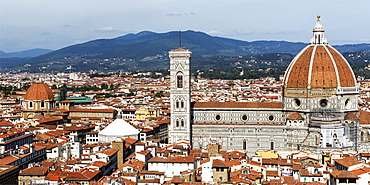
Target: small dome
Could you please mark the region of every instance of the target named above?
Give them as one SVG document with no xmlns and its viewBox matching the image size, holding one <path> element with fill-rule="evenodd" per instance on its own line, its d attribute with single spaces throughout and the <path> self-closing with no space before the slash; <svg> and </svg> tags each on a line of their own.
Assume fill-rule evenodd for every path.
<svg viewBox="0 0 370 185">
<path fill-rule="evenodd" d="M 52 91 L 47 84 L 39 82 L 35 82 L 37 83 L 32 84 L 28 89 L 24 97 L 24 100 L 54 100 L 54 96 L 52 92 Z"/>
<path fill-rule="evenodd" d="M 353 72 L 349 64 L 341 54 L 331 46 L 327 44 L 327 41 L 324 37 L 324 31 L 318 16 L 318 20 L 313 31 L 314 35 L 311 40 L 311 44 L 306 47 L 293 59 L 286 72 L 284 82 L 285 88 L 327 88 L 350 87 L 356 87 L 356 80 Z"/>
</svg>

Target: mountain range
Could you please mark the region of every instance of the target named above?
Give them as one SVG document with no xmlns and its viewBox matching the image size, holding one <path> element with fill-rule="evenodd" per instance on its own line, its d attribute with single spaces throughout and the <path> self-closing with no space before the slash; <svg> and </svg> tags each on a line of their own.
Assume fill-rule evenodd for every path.
<svg viewBox="0 0 370 185">
<path fill-rule="evenodd" d="M 7 53 L 1 50 L 0 51 L 0 58 L 12 58 L 16 57 L 17 58 L 30 58 L 35 57 L 48 53 L 52 52 L 54 50 L 44 49 L 37 48 L 35 49 L 28 50 L 16 52 L 11 52 Z"/>
<path fill-rule="evenodd" d="M 307 43 L 298 42 L 276 41 L 256 41 L 250 42 L 213 36 L 201 32 L 189 30 L 183 32 L 175 31 L 164 33 L 157 33 L 148 31 L 144 31 L 136 34 L 129 34 L 111 39 L 98 39 L 79 44 L 73 45 L 55 51 L 35 49 L 41 54 L 37 56 L 24 55 L 10 55 L 0 51 L 0 70 L 4 71 L 15 70 L 27 70 L 23 67 L 26 63 L 30 72 L 61 72 L 66 71 L 67 68 L 85 72 L 93 70 L 100 71 L 118 71 L 116 70 L 131 71 L 150 70 L 168 68 L 169 64 L 167 55 L 169 50 L 176 49 L 181 46 L 186 49 L 190 49 L 193 52 L 192 61 L 201 61 L 208 57 L 221 56 L 245 56 L 258 55 L 268 53 L 285 53 L 295 55 L 307 45 Z M 352 44 L 348 45 L 339 45 L 334 47 L 341 52 L 370 51 L 370 44 Z"/>
</svg>

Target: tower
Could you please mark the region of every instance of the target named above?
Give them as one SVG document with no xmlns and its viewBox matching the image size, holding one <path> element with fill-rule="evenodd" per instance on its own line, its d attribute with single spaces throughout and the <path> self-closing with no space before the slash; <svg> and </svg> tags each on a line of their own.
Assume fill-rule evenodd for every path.
<svg viewBox="0 0 370 185">
<path fill-rule="evenodd" d="M 173 143 L 180 139 L 187 139 L 191 144 L 191 132 L 190 109 L 190 105 L 191 99 L 190 95 L 191 91 L 190 62 L 192 51 L 184 49 L 180 47 L 179 49 L 173 50 L 169 52 L 170 62 L 170 87 L 171 115 L 171 119 L 170 142 Z"/>
</svg>

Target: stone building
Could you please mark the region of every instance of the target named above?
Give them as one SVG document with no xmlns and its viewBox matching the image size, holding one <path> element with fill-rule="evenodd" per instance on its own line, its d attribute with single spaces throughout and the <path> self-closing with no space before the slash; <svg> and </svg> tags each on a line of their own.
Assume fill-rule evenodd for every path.
<svg viewBox="0 0 370 185">
<path fill-rule="evenodd" d="M 352 70 L 345 58 L 329 44 L 324 36 L 324 29 L 318 15 L 316 24 L 313 29 L 313 36 L 310 42 L 292 61 L 285 72 L 282 97 L 282 102 L 190 102 L 190 65 L 191 51 L 180 48 L 169 52 L 171 77 L 171 120 L 170 141 L 174 143 L 179 139 L 187 139 L 191 141 L 194 149 L 205 148 L 210 143 L 219 143 L 223 149 L 247 150 L 252 153 L 258 149 L 304 149 L 316 151 L 329 150 L 353 150 L 368 149 L 368 144 L 367 140 L 359 141 L 359 133 L 369 134 L 366 128 L 359 125 L 360 114 L 357 103 L 359 92 L 359 86 Z"/>
</svg>

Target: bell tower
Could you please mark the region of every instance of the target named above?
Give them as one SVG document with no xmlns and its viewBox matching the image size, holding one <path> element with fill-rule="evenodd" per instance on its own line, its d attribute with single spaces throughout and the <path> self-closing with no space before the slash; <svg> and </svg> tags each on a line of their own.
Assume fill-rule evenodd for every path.
<svg viewBox="0 0 370 185">
<path fill-rule="evenodd" d="M 190 110 L 190 104 L 191 100 L 190 95 L 191 91 L 190 62 L 192 51 L 184 49 L 181 46 L 179 49 L 173 50 L 169 52 L 170 62 L 170 91 L 171 113 L 171 122 L 170 139 L 170 143 L 174 143 L 181 139 L 187 139 L 191 144 L 191 133 Z"/>
</svg>

